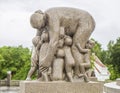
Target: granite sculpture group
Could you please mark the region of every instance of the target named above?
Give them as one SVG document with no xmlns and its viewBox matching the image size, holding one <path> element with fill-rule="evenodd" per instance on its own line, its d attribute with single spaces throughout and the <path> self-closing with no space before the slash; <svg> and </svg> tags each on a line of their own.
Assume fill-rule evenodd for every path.
<svg viewBox="0 0 120 93">
<path fill-rule="evenodd" d="M 32 15 L 30 19 L 30 22 L 33 28 L 37 29 L 37 31 L 36 35 L 33 39 L 32 42 L 34 46 L 34 47 L 31 58 L 31 67 L 27 77 L 26 80 L 30 80 L 33 73 L 37 70 L 38 70 L 38 77 L 37 79 L 41 81 L 67 81 L 74 82 L 75 80 L 79 80 L 82 76 L 84 79 L 87 83 L 89 81 L 88 77 L 91 76 L 87 73 L 89 73 L 89 68 L 91 67 L 90 58 L 90 49 L 93 47 L 94 43 L 91 39 L 90 41 L 89 38 L 95 27 L 95 23 L 93 18 L 92 17 L 88 12 L 78 9 L 74 8 L 62 7 L 58 7 L 56 8 L 51 8 L 44 12 L 44 13 L 40 10 L 37 11 L 33 14 Z"/>
</svg>

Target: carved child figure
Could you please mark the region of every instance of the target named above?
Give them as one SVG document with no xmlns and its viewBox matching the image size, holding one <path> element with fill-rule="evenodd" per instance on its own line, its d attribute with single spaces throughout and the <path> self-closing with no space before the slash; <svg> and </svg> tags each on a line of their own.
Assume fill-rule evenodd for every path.
<svg viewBox="0 0 120 93">
<path fill-rule="evenodd" d="M 88 40 L 85 46 L 85 49 L 81 48 L 80 44 L 78 47 L 77 47 L 80 53 L 81 53 L 81 57 L 82 55 L 84 59 L 83 62 L 82 61 L 79 65 L 79 68 L 81 72 L 81 74 L 79 74 L 79 77 L 84 76 L 84 80 L 87 82 L 89 82 L 88 76 L 86 72 L 86 69 L 89 69 L 91 67 L 90 58 L 90 49 L 94 46 L 94 42 L 92 40 Z"/>
<path fill-rule="evenodd" d="M 44 63 L 41 67 L 41 60 L 43 60 L 47 52 L 49 41 L 49 34 L 47 30 L 46 30 L 42 32 L 41 38 L 41 42 L 39 42 L 39 44 L 37 46 L 38 49 L 40 49 L 39 56 L 39 71 L 42 75 L 42 80 L 45 81 L 49 81 L 48 74 L 49 68 L 43 65 L 45 65 Z M 47 61 L 47 63 L 48 63 L 48 62 Z M 39 79 L 40 79 L 40 78 L 39 77 Z"/>
<path fill-rule="evenodd" d="M 67 76 L 70 82 L 73 82 L 73 73 L 71 72 L 73 72 L 72 68 L 74 67 L 75 63 L 71 50 L 72 42 L 72 38 L 69 36 L 65 36 L 65 42 L 64 40 L 65 44 L 64 46 L 65 56 L 65 68 Z"/>
<path fill-rule="evenodd" d="M 63 72 L 64 66 L 65 68 L 66 74 L 68 78 L 69 81 L 73 82 L 73 77 L 72 68 L 74 65 L 75 64 L 74 59 L 71 52 L 72 40 L 73 39 L 69 36 L 65 35 L 64 27 L 61 27 L 60 30 L 60 39 L 58 45 L 59 43 L 58 49 L 56 55 L 56 57 L 53 63 L 53 80 L 62 80 L 63 78 L 64 73 Z M 65 63 L 65 67 L 64 65 Z"/>
<path fill-rule="evenodd" d="M 31 58 L 31 67 L 28 73 L 26 80 L 31 80 L 31 77 L 33 74 L 37 69 L 39 65 L 39 56 L 38 58 L 39 55 L 38 54 L 39 50 L 37 50 L 37 45 L 40 40 L 40 36 L 35 36 L 32 40 L 33 46 L 34 44 Z"/>
<path fill-rule="evenodd" d="M 88 49 L 88 53 L 87 51 L 84 55 L 84 62 L 80 64 L 81 66 L 81 72 L 84 73 L 89 72 L 85 70 L 89 70 L 91 66 L 90 57 L 91 54 L 90 49 L 92 49 L 95 43 L 94 41 L 90 40 L 88 40 L 86 44 L 85 48 Z"/>
<path fill-rule="evenodd" d="M 60 34 L 59 38 L 60 38 L 58 42 L 58 49 L 57 49 L 53 63 L 52 67 L 53 65 L 52 79 L 54 81 L 63 80 L 64 72 L 63 74 L 64 66 L 64 56 L 65 56 L 63 47 L 64 45 L 64 31 L 63 33 L 64 29 L 62 26 L 60 29 Z"/>
</svg>

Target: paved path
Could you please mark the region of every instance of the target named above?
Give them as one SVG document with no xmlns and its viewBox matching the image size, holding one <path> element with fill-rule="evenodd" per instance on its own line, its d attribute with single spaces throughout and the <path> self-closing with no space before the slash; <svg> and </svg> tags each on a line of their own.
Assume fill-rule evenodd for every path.
<svg viewBox="0 0 120 93">
<path fill-rule="evenodd" d="M 19 91 L 19 87 L 9 87 L 3 86 L 1 87 L 0 88 L 0 93 L 18 93 Z"/>
</svg>

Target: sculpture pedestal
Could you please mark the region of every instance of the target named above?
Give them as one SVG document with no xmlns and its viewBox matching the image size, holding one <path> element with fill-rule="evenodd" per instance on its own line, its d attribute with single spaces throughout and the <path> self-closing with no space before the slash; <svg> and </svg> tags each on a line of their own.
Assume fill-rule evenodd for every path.
<svg viewBox="0 0 120 93">
<path fill-rule="evenodd" d="M 20 84 L 20 93 L 103 93 L 103 84 L 96 82 L 84 83 L 86 82 L 61 82 L 63 81 L 59 82 L 47 82 L 31 81 L 21 81 Z"/>
</svg>

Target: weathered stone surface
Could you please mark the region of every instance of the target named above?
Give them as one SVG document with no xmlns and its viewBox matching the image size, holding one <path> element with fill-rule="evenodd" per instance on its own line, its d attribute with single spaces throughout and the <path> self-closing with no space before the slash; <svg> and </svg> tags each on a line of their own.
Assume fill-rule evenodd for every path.
<svg viewBox="0 0 120 93">
<path fill-rule="evenodd" d="M 103 88 L 103 84 L 96 82 L 87 83 L 81 82 L 63 82 L 65 81 L 57 82 L 46 82 L 30 81 L 24 81 L 20 82 L 20 93 L 103 93 L 103 89 L 101 88 Z"/>
<path fill-rule="evenodd" d="M 89 77 L 89 80 L 92 81 L 93 81 L 97 82 L 97 78 L 95 77 Z"/>
</svg>

